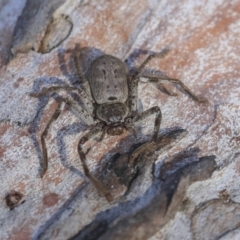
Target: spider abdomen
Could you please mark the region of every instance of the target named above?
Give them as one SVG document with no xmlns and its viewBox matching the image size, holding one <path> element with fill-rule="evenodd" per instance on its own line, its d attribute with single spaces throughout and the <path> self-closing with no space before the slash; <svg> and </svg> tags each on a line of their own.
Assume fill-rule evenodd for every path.
<svg viewBox="0 0 240 240">
<path fill-rule="evenodd" d="M 92 96 L 97 103 L 100 104 L 118 102 L 125 103 L 128 97 L 128 70 L 124 62 L 117 58 L 109 55 L 102 55 L 93 61 L 89 70 L 88 76 L 88 80 L 90 85 Z"/>
</svg>

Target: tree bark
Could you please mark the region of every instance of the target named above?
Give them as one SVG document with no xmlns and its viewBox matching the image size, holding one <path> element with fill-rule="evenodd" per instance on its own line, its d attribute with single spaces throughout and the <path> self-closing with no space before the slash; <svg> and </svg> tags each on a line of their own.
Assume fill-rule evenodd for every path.
<svg viewBox="0 0 240 240">
<path fill-rule="evenodd" d="M 9 240 L 18 239 L 164 239 L 168 240 L 181 239 L 197 240 L 204 239 L 240 239 L 240 189 L 239 185 L 240 159 L 240 87 L 239 54 L 240 1 L 213 0 L 209 1 L 194 1 L 125 0 L 121 1 L 93 0 L 29 1 L 19 0 L 17 4 L 13 0 L 0 2 L 0 20 L 0 68 L 0 174 L 1 178 L 0 203 L 0 238 Z M 85 144 L 84 150 L 90 149 L 87 155 L 87 164 L 91 173 L 107 186 L 113 197 L 111 204 L 97 190 L 84 174 L 77 150 L 79 139 L 89 130 L 88 125 L 74 115 L 68 106 L 64 104 L 59 116 L 49 127 L 46 137 L 46 146 L 49 162 L 44 178 L 39 177 L 43 163 L 41 136 L 58 106 L 58 99 L 73 94 L 64 90 L 38 98 L 31 97 L 30 93 L 54 86 L 82 87 L 73 58 L 75 53 L 79 51 L 83 71 L 85 75 L 92 60 L 105 53 L 115 56 L 125 61 L 130 70 L 137 69 L 150 53 L 160 52 L 165 49 L 171 49 L 164 58 L 151 60 L 143 72 L 155 76 L 179 79 L 195 94 L 208 100 L 204 103 L 195 102 L 179 84 L 169 82 L 151 83 L 141 77 L 138 88 L 138 111 L 141 112 L 155 106 L 161 107 L 162 117 L 158 141 L 138 156 L 135 163 L 137 167 L 134 172 L 126 166 L 129 156 L 140 146 L 150 141 L 153 133 L 154 117 L 147 118 L 137 125 L 136 135 L 126 132 L 119 136 L 107 136 L 99 143 L 96 138 Z M 82 100 L 76 98 L 77 103 L 82 104 Z M 177 96 L 169 96 L 168 91 Z"/>
</svg>

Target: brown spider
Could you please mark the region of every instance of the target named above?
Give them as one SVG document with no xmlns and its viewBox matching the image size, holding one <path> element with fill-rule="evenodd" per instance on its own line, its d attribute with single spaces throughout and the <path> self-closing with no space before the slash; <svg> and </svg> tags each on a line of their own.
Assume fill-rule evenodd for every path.
<svg viewBox="0 0 240 240">
<path fill-rule="evenodd" d="M 159 107 L 155 106 L 140 113 L 137 110 L 138 92 L 137 90 L 140 77 L 147 78 L 149 82 L 155 83 L 164 80 L 179 84 L 193 99 L 199 102 L 205 101 L 205 99 L 199 98 L 186 87 L 180 80 L 167 77 L 152 76 L 143 74 L 143 69 L 152 58 L 157 57 L 163 58 L 169 50 L 164 50 L 160 53 L 156 53 L 150 54 L 135 72 L 131 74 L 126 65 L 122 60 L 110 55 L 103 55 L 95 59 L 91 64 L 85 77 L 81 69 L 79 61 L 79 55 L 75 54 L 74 59 L 78 75 L 84 86 L 82 89 L 70 86 L 64 87 L 55 87 L 45 88 L 39 93 L 31 93 L 30 96 L 39 97 L 51 92 L 55 92 L 61 89 L 69 91 L 76 90 L 86 103 L 84 108 L 75 102 L 70 96 L 63 98 L 59 101 L 58 106 L 51 119 L 47 125 L 41 136 L 41 142 L 43 154 L 43 168 L 41 174 L 42 177 L 47 170 L 48 162 L 47 150 L 45 140 L 50 124 L 59 116 L 60 112 L 61 103 L 65 102 L 80 119 L 89 125 L 89 131 L 79 140 L 78 147 L 78 151 L 85 175 L 90 179 L 97 189 L 97 190 L 105 195 L 108 201 L 112 200 L 111 194 L 104 184 L 90 173 L 86 163 L 86 155 L 82 148 L 83 144 L 96 135 L 101 133 L 100 142 L 106 133 L 111 136 L 120 135 L 126 130 L 132 133 L 135 133 L 135 124 L 150 115 L 155 114 L 154 130 L 151 142 L 143 145 L 133 152 L 129 159 L 129 166 L 133 168 L 136 157 L 157 141 L 162 115 Z M 170 95 L 174 95 L 162 85 L 161 88 Z M 90 87 L 90 91 L 87 91 L 86 86 Z"/>
</svg>

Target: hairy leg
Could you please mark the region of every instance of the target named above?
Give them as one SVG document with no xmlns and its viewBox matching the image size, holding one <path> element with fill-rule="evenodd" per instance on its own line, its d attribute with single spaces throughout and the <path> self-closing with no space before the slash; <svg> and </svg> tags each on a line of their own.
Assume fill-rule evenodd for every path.
<svg viewBox="0 0 240 240">
<path fill-rule="evenodd" d="M 129 111 L 132 115 L 133 116 L 137 113 L 137 109 L 138 93 L 138 82 L 144 68 L 148 63 L 152 59 L 156 57 L 158 58 L 162 58 L 165 56 L 166 56 L 169 51 L 169 49 L 164 49 L 159 53 L 151 53 L 144 61 L 139 67 L 137 71 L 131 76 L 130 77 L 128 81 L 129 95 L 128 103 L 129 107 Z M 168 94 L 170 95 L 174 95 L 163 86 L 162 85 L 163 90 Z"/>
<path fill-rule="evenodd" d="M 65 102 L 77 116 L 80 119 L 88 124 L 94 124 L 94 120 L 93 119 L 86 110 L 85 110 L 71 99 L 66 97 L 60 97 L 56 100 L 58 101 L 58 105 L 51 118 L 47 124 L 42 134 L 41 135 L 41 143 L 43 159 L 43 168 L 40 173 L 41 177 L 43 177 L 47 170 L 48 166 L 48 157 L 46 143 L 45 139 L 47 135 L 51 124 L 57 119 L 60 114 L 61 110 L 61 106 L 63 102 Z M 38 95 L 36 96 L 33 97 L 38 97 Z"/>
<path fill-rule="evenodd" d="M 83 150 L 82 147 L 83 144 L 96 135 L 102 131 L 102 126 L 99 124 L 93 126 L 88 133 L 87 133 L 79 140 L 78 147 L 78 152 L 80 159 L 82 163 L 83 168 L 85 175 L 89 178 L 96 188 L 100 194 L 104 195 L 108 201 L 109 202 L 111 202 L 113 199 L 111 194 L 107 188 L 105 187 L 103 183 L 91 174 L 87 166 L 86 161 L 86 155 Z"/>
<path fill-rule="evenodd" d="M 139 78 L 134 78 L 136 79 L 132 78 L 134 79 L 129 79 L 128 84 L 129 93 L 128 100 L 129 114 L 130 112 L 132 118 L 134 116 L 137 114 L 138 94 L 138 84 Z"/>
<path fill-rule="evenodd" d="M 128 163 L 129 167 L 134 167 L 135 161 L 138 156 L 139 158 L 139 156 L 147 151 L 149 151 L 150 148 L 154 148 L 155 146 L 155 142 L 152 141 L 150 142 L 145 143 L 136 149 L 132 152 L 129 158 L 129 162 Z"/>
<path fill-rule="evenodd" d="M 134 122 L 137 122 L 142 120 L 151 115 L 156 114 L 154 126 L 153 136 L 152 137 L 152 141 L 156 141 L 158 137 L 158 134 L 162 117 L 161 111 L 159 107 L 158 106 L 154 106 L 156 107 L 153 107 L 139 114 L 135 117 L 133 118 Z"/>
<path fill-rule="evenodd" d="M 65 102 L 70 106 L 74 113 L 79 119 L 83 120 L 86 124 L 90 125 L 94 123 L 93 118 L 92 120 L 91 114 L 93 110 L 93 107 L 91 102 L 87 102 L 87 106 L 86 107 L 87 111 L 82 107 L 78 104 L 68 97 L 63 97 L 59 96 L 60 100 Z M 48 93 L 53 92 L 53 93 L 59 90 L 65 89 L 69 91 L 76 90 L 78 90 L 80 97 L 82 97 L 86 99 L 88 99 L 88 97 L 84 91 L 80 89 L 73 87 L 67 87 L 55 86 L 49 88 L 43 89 L 43 91 L 39 93 L 32 93 L 28 94 L 32 97 L 36 97 L 37 98 L 42 96 Z"/>
<path fill-rule="evenodd" d="M 137 115 L 133 120 L 136 122 L 140 121 L 151 115 L 156 114 L 153 134 L 151 142 L 144 144 L 138 148 L 130 155 L 129 162 L 129 166 L 133 167 L 134 165 L 135 159 L 147 149 L 150 147 L 153 147 L 155 143 L 158 139 L 158 134 L 162 117 L 161 111 L 159 107 L 157 106 L 155 106 Z"/>
<path fill-rule="evenodd" d="M 91 115 L 91 114 L 78 104 L 71 99 L 67 97 L 60 97 L 61 100 L 65 102 L 71 109 L 76 116 L 85 123 L 85 124 L 90 125 L 94 124 L 94 120 Z"/>
</svg>

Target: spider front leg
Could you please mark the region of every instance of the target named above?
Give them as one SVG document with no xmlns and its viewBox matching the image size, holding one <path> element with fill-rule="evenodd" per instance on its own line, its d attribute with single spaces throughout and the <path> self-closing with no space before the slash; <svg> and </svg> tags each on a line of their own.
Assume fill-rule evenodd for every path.
<svg viewBox="0 0 240 240">
<path fill-rule="evenodd" d="M 142 120 L 151 115 L 153 114 L 157 115 L 155 117 L 154 129 L 152 139 L 150 142 L 144 144 L 135 150 L 131 155 L 129 159 L 129 166 L 132 167 L 134 166 L 135 159 L 147 149 L 153 147 L 154 147 L 155 143 L 158 139 L 158 133 L 160 128 L 160 124 L 162 119 L 162 116 L 160 108 L 157 106 L 155 106 L 137 115 L 133 120 L 135 123 Z"/>
<path fill-rule="evenodd" d="M 41 140 L 42 155 L 43 161 L 42 159 L 43 165 L 40 175 L 42 178 L 46 172 L 48 168 L 48 156 L 46 144 L 46 140 L 45 139 L 48 133 L 48 131 L 52 123 L 57 119 L 60 114 L 61 110 L 61 106 L 64 101 L 67 105 L 68 105 L 75 115 L 86 123 L 91 124 L 94 122 L 90 115 L 90 113 L 77 104 L 71 99 L 67 97 L 61 97 L 59 96 L 57 102 L 58 100 L 58 104 L 57 107 L 52 116 L 46 125 L 45 129 L 44 130 L 40 136 Z M 48 89 L 47 89 L 42 92 L 36 94 L 34 93 L 30 94 L 30 96 L 35 97 L 40 97 L 47 93 L 57 89 L 59 89 L 59 87 L 53 87 Z"/>
<path fill-rule="evenodd" d="M 157 106 L 151 108 L 145 111 L 140 114 L 137 113 L 138 90 L 139 73 L 140 74 L 143 68 L 155 55 L 150 55 L 139 68 L 138 74 L 131 76 L 128 82 L 129 94 L 128 104 L 129 106 L 129 111 L 131 114 L 132 119 L 133 117 L 133 126 L 130 125 L 129 128 L 132 129 L 134 125 L 134 123 L 140 121 L 145 118 L 153 114 L 156 114 L 154 128 L 152 139 L 153 140 L 149 143 L 144 144 L 138 148 L 133 152 L 129 158 L 129 162 L 128 163 L 130 167 L 134 166 L 135 159 L 147 149 L 153 147 L 158 138 L 158 134 L 162 117 L 161 111 L 159 107 Z M 162 54 L 158 55 L 158 57 L 162 57 L 165 56 L 168 51 L 163 51 Z"/>
<path fill-rule="evenodd" d="M 86 155 L 83 150 L 81 146 L 96 135 L 103 131 L 103 127 L 102 124 L 98 124 L 93 126 L 92 127 L 88 133 L 87 133 L 79 140 L 78 145 L 78 152 L 80 159 L 82 163 L 83 168 L 85 175 L 89 178 L 100 194 L 103 194 L 106 198 L 108 202 L 112 202 L 113 199 L 111 194 L 107 188 L 105 187 L 103 183 L 91 174 L 87 166 L 86 161 Z"/>
<path fill-rule="evenodd" d="M 62 102 L 63 101 L 67 103 L 67 104 L 71 106 L 72 109 L 76 116 L 82 120 L 87 124 L 92 124 L 93 122 L 92 118 L 90 116 L 93 110 L 93 103 L 89 97 L 84 90 L 75 87 L 67 86 L 52 86 L 54 87 L 44 88 L 43 88 L 41 92 L 35 93 L 30 93 L 29 96 L 37 98 L 41 97 L 49 93 L 55 93 L 60 90 L 65 90 L 68 92 L 73 91 L 77 91 L 80 96 L 81 97 L 86 109 L 86 110 L 77 104 L 71 99 L 67 97 L 66 98 L 62 97 L 60 97 Z"/>
</svg>

